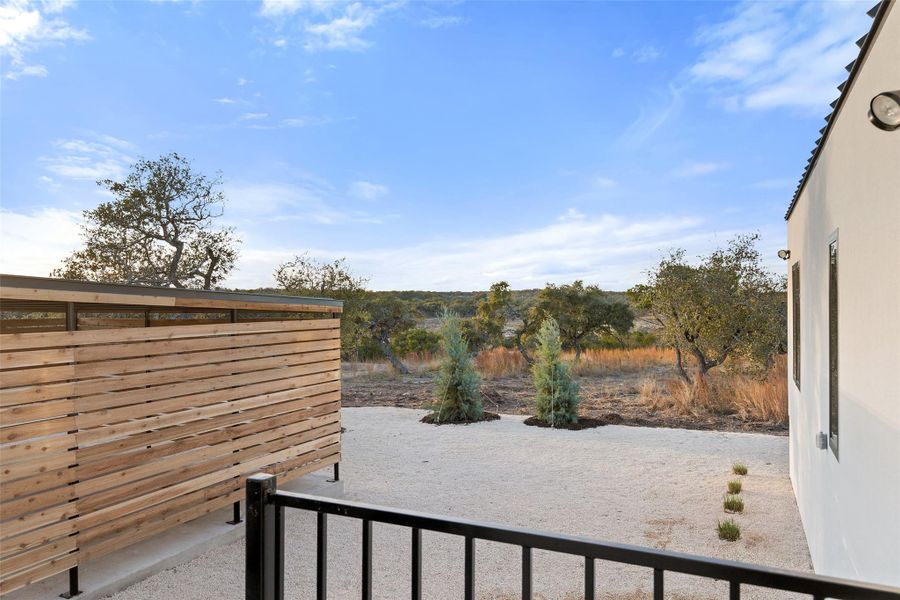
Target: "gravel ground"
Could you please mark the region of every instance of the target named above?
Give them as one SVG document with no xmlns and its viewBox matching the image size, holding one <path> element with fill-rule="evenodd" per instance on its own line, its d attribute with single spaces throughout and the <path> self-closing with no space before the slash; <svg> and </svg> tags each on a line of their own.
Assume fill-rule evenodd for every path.
<svg viewBox="0 0 900 600">
<path fill-rule="evenodd" d="M 788 441 L 786 437 L 757 434 L 614 426 L 578 431 L 560 431 L 524 426 L 520 416 L 504 416 L 501 420 L 464 426 L 431 426 L 418 422 L 424 411 L 396 408 L 345 408 L 342 473 L 347 499 L 582 536 L 807 571 L 812 568 L 788 474 Z M 161 572 L 111 597 L 117 600 L 240 600 L 243 596 L 243 541 L 215 550 L 173 570 Z M 388 599 L 409 597 L 409 530 L 375 524 L 374 597 Z M 359 598 L 360 523 L 332 516 L 329 521 L 329 598 Z M 462 598 L 463 549 L 460 538 L 423 533 L 425 598 Z M 298 511 L 287 510 L 286 597 L 313 598 L 315 516 Z M 518 598 L 520 560 L 519 548 L 485 542 L 476 543 L 477 596 L 484 599 Z M 536 551 L 533 558 L 536 597 L 580 599 L 583 563 L 579 559 Z M 653 574 L 646 569 L 597 562 L 598 597 L 623 600 L 649 597 Z M 733 460 L 745 461 L 750 470 L 744 481 L 745 513 L 734 518 L 742 526 L 742 539 L 732 543 L 717 540 L 715 522 L 725 517 L 720 504 Z M 699 599 L 728 597 L 724 583 L 666 574 L 667 598 Z M 789 598 L 763 590 L 749 589 L 743 598 Z"/>
</svg>

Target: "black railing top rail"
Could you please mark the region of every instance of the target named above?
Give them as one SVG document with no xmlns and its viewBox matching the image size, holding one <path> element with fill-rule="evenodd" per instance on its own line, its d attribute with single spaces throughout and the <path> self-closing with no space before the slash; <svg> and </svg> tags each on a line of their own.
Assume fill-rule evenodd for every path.
<svg viewBox="0 0 900 600">
<path fill-rule="evenodd" d="M 892 587 L 713 558 L 610 542 L 601 542 L 577 536 L 544 533 L 528 529 L 491 524 L 462 518 L 439 516 L 425 513 L 282 491 L 268 494 L 267 502 L 276 506 L 287 507 L 413 528 L 543 550 L 652 568 L 659 571 L 669 571 L 743 584 L 808 594 L 818 598 L 900 600 L 900 589 Z"/>
</svg>

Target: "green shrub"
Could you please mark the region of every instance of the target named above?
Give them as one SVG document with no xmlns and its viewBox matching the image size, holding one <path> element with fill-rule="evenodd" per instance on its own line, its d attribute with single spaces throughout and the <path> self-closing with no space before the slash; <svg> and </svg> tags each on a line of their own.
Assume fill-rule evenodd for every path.
<svg viewBox="0 0 900 600">
<path fill-rule="evenodd" d="M 579 386 L 572 376 L 569 367 L 561 361 L 561 344 L 558 323 L 552 318 L 547 318 L 541 325 L 538 335 L 538 347 L 531 371 L 533 383 L 536 389 L 536 417 L 554 426 L 578 422 Z"/>
<path fill-rule="evenodd" d="M 461 421 L 479 421 L 484 416 L 479 388 L 480 379 L 474 368 L 467 344 L 462 332 L 460 316 L 451 312 L 444 312 L 440 331 L 443 354 L 435 386 L 434 422 Z"/>
<path fill-rule="evenodd" d="M 396 334 L 392 340 L 392 346 L 395 353 L 399 355 L 404 356 L 415 353 L 422 354 L 426 353 L 433 354 L 437 353 L 440 347 L 441 339 L 440 334 L 420 328 L 411 328 Z"/>
<path fill-rule="evenodd" d="M 734 474 L 743 476 L 747 474 L 748 472 L 747 466 L 741 462 L 737 462 L 732 465 L 732 470 Z"/>
<path fill-rule="evenodd" d="M 740 527 L 732 518 L 724 521 L 719 521 L 717 524 L 718 537 L 723 540 L 734 541 L 740 539 L 741 535 Z"/>
<path fill-rule="evenodd" d="M 740 496 L 732 494 L 728 494 L 724 496 L 723 503 L 723 507 L 726 512 L 739 513 L 743 512 L 744 508 L 744 504 L 743 500 Z"/>
<path fill-rule="evenodd" d="M 727 487 L 729 494 L 737 494 L 741 493 L 742 489 L 742 484 L 741 480 L 736 479 L 728 482 Z"/>
</svg>

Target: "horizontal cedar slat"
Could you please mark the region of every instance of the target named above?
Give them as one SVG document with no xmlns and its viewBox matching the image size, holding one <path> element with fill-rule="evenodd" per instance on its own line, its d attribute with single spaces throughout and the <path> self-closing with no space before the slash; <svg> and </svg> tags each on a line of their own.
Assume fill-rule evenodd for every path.
<svg viewBox="0 0 900 600">
<path fill-rule="evenodd" d="M 309 319 L 307 320 L 273 321 L 254 323 L 233 323 L 214 325 L 197 325 L 118 330 L 78 331 L 57 332 L 34 334 L 10 334 L 0 336 L 0 347 L 5 351 L 66 346 L 76 346 L 173 339 L 188 337 L 206 337 L 216 335 L 237 335 L 254 332 L 277 332 L 316 329 L 331 329 L 340 326 L 340 319 Z"/>
<path fill-rule="evenodd" d="M 133 405 L 101 410 L 92 412 L 81 411 L 75 419 L 78 429 L 87 429 L 128 420 L 135 420 L 154 415 L 160 415 L 190 408 L 195 408 L 255 396 L 263 393 L 293 389 L 316 383 L 336 380 L 340 375 L 334 360 L 327 363 L 316 363 L 304 366 L 305 372 L 289 378 L 255 384 L 229 388 L 203 393 L 151 401 Z"/>
<path fill-rule="evenodd" d="M 13 406 L 74 396 L 86 396 L 167 383 L 172 381 L 175 374 L 170 370 L 164 370 L 83 381 L 21 387 L 8 390 L 0 389 L 0 407 Z M 201 365 L 179 369 L 178 379 L 184 380 L 205 379 L 220 376 L 309 363 L 321 360 L 324 355 L 316 352 L 329 352 L 331 357 L 339 356 L 339 339 L 313 343 L 327 349 L 295 355 L 287 355 L 240 361 L 233 363 L 219 363 L 211 365 Z"/>
<path fill-rule="evenodd" d="M 102 394 L 83 396 L 77 399 L 77 411 L 83 413 L 111 409 L 117 407 L 134 405 L 139 403 L 170 399 L 180 397 L 189 405 L 192 401 L 189 397 L 197 394 L 210 393 L 223 389 L 240 386 L 244 387 L 263 384 L 276 385 L 264 391 L 273 391 L 291 386 L 276 382 L 328 369 L 321 365 L 337 365 L 334 369 L 339 369 L 339 352 L 334 350 L 309 353 L 293 361 L 298 364 L 287 366 L 279 366 L 242 373 L 221 375 L 216 377 L 200 379 L 191 379 L 173 384 L 158 385 L 136 389 L 109 392 Z"/>
<path fill-rule="evenodd" d="M 329 391 L 337 391 L 340 387 L 340 380 L 323 383 L 267 394 L 226 403 L 191 409 L 175 413 L 170 413 L 83 431 L 78 434 L 79 443 L 88 444 L 119 437 L 202 419 L 206 419 L 250 407 L 287 401 L 316 395 Z"/>
</svg>

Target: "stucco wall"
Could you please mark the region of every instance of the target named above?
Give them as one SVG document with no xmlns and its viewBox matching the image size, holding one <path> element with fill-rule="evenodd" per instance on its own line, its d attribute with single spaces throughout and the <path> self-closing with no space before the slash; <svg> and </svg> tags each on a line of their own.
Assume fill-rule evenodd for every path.
<svg viewBox="0 0 900 600">
<path fill-rule="evenodd" d="M 895 4 L 888 13 L 849 94 L 815 168 L 789 220 L 788 236 L 791 255 L 787 269 L 800 260 L 801 278 L 801 392 L 789 376 L 791 474 L 816 572 L 900 586 L 900 130 L 885 133 L 868 123 L 868 101 L 878 92 L 900 89 L 900 11 Z M 818 431 L 828 432 L 828 242 L 835 230 L 839 240 L 839 458 L 830 450 L 818 450 L 814 440 Z M 792 322 L 787 340 L 793 339 Z"/>
</svg>

